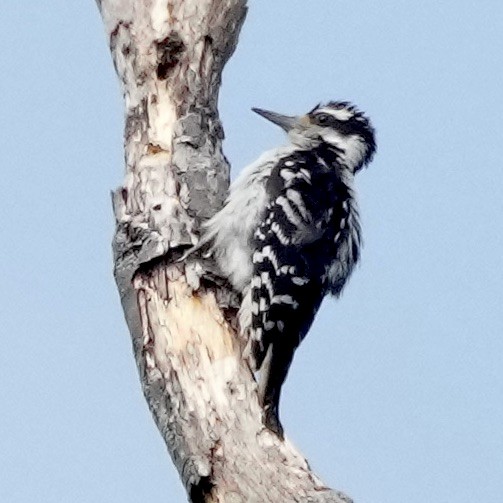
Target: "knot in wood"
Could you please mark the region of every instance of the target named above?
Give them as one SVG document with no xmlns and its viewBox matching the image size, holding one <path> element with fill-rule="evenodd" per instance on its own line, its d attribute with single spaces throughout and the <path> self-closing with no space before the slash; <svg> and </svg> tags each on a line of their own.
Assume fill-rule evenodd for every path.
<svg viewBox="0 0 503 503">
<path fill-rule="evenodd" d="M 186 47 L 178 32 L 172 31 L 167 37 L 162 40 L 157 42 L 158 61 L 157 70 L 157 77 L 161 80 L 166 80 L 173 69 L 177 65 L 180 60 L 182 55 L 185 51 Z"/>
</svg>

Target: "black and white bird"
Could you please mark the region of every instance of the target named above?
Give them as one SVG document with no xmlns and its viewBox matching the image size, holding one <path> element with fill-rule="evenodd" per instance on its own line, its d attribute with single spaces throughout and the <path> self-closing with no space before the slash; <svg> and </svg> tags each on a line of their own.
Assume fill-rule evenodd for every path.
<svg viewBox="0 0 503 503">
<path fill-rule="evenodd" d="M 268 151 L 255 162 L 243 170 L 232 185 L 225 206 L 204 225 L 202 238 L 198 247 L 206 245 L 218 264 L 222 273 L 242 297 L 239 319 L 241 333 L 247 342 L 247 351 L 254 370 L 259 372 L 259 398 L 264 411 L 264 424 L 282 438 L 283 431 L 278 414 L 280 393 L 295 351 L 307 333 L 326 294 L 340 295 L 359 258 L 361 243 L 361 230 L 354 188 L 354 175 L 371 161 L 376 149 L 374 130 L 366 116 L 348 102 L 330 102 L 325 105 L 318 105 L 307 114 L 299 117 L 282 115 L 259 109 L 252 109 L 258 114 L 284 129 L 288 135 L 289 144 Z"/>
</svg>

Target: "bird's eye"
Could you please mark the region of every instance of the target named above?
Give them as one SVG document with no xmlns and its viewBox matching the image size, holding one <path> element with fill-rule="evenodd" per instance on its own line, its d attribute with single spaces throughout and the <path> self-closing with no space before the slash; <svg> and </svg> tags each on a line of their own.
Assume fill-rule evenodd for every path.
<svg viewBox="0 0 503 503">
<path fill-rule="evenodd" d="M 316 122 L 320 125 L 327 125 L 329 124 L 331 120 L 331 116 L 327 114 L 318 114 L 316 118 Z"/>
</svg>

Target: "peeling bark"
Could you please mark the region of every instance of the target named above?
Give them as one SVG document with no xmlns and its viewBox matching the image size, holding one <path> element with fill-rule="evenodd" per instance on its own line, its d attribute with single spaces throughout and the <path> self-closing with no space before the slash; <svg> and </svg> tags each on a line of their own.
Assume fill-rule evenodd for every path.
<svg viewBox="0 0 503 503">
<path fill-rule="evenodd" d="M 125 150 L 126 172 L 124 183 L 112 195 L 116 229 L 113 245 L 115 265 L 114 272 L 129 329 L 145 398 L 192 502 L 350 502 L 349 498 L 325 487 L 311 471 L 306 461 L 288 440 L 282 441 L 263 427 L 254 378 L 241 356 L 241 348 L 233 326 L 237 300 L 226 284 L 212 274 L 211 264 L 192 258 L 180 265 L 175 259 L 196 242 L 200 221 L 214 214 L 222 205 L 229 183 L 229 167 L 222 152 L 223 130 L 218 116 L 217 103 L 222 69 L 234 50 L 246 12 L 246 0 L 96 0 L 104 21 L 116 71 L 121 81 L 126 106 L 125 129 Z"/>
</svg>

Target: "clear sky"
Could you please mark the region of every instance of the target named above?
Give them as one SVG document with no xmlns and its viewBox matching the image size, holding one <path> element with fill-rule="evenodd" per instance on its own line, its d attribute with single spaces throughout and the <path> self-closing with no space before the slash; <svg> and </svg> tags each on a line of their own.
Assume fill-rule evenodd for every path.
<svg viewBox="0 0 503 503">
<path fill-rule="evenodd" d="M 500 0 L 411 2 L 252 0 L 237 52 L 226 69 L 221 96 L 221 111 L 226 131 L 226 152 L 236 172 L 265 149 L 284 141 L 281 132 L 250 112 L 252 105 L 287 113 L 303 113 L 321 100 L 351 99 L 370 115 L 378 131 L 379 152 L 372 165 L 357 178 L 366 244 L 360 266 L 340 302 L 328 300 L 297 356 L 283 397 L 282 416 L 288 433 L 326 483 L 351 495 L 357 503 L 498 503 L 503 501 L 503 162 L 503 4 Z M 122 181 L 122 101 L 95 1 L 3 1 L 0 23 L 1 182 L 0 187 L 0 303 L 2 342 L 0 361 L 0 501 L 7 503 L 183 502 L 186 498 L 141 394 L 127 333 L 113 279 L 110 247 L 113 225 L 109 191 Z"/>
</svg>

